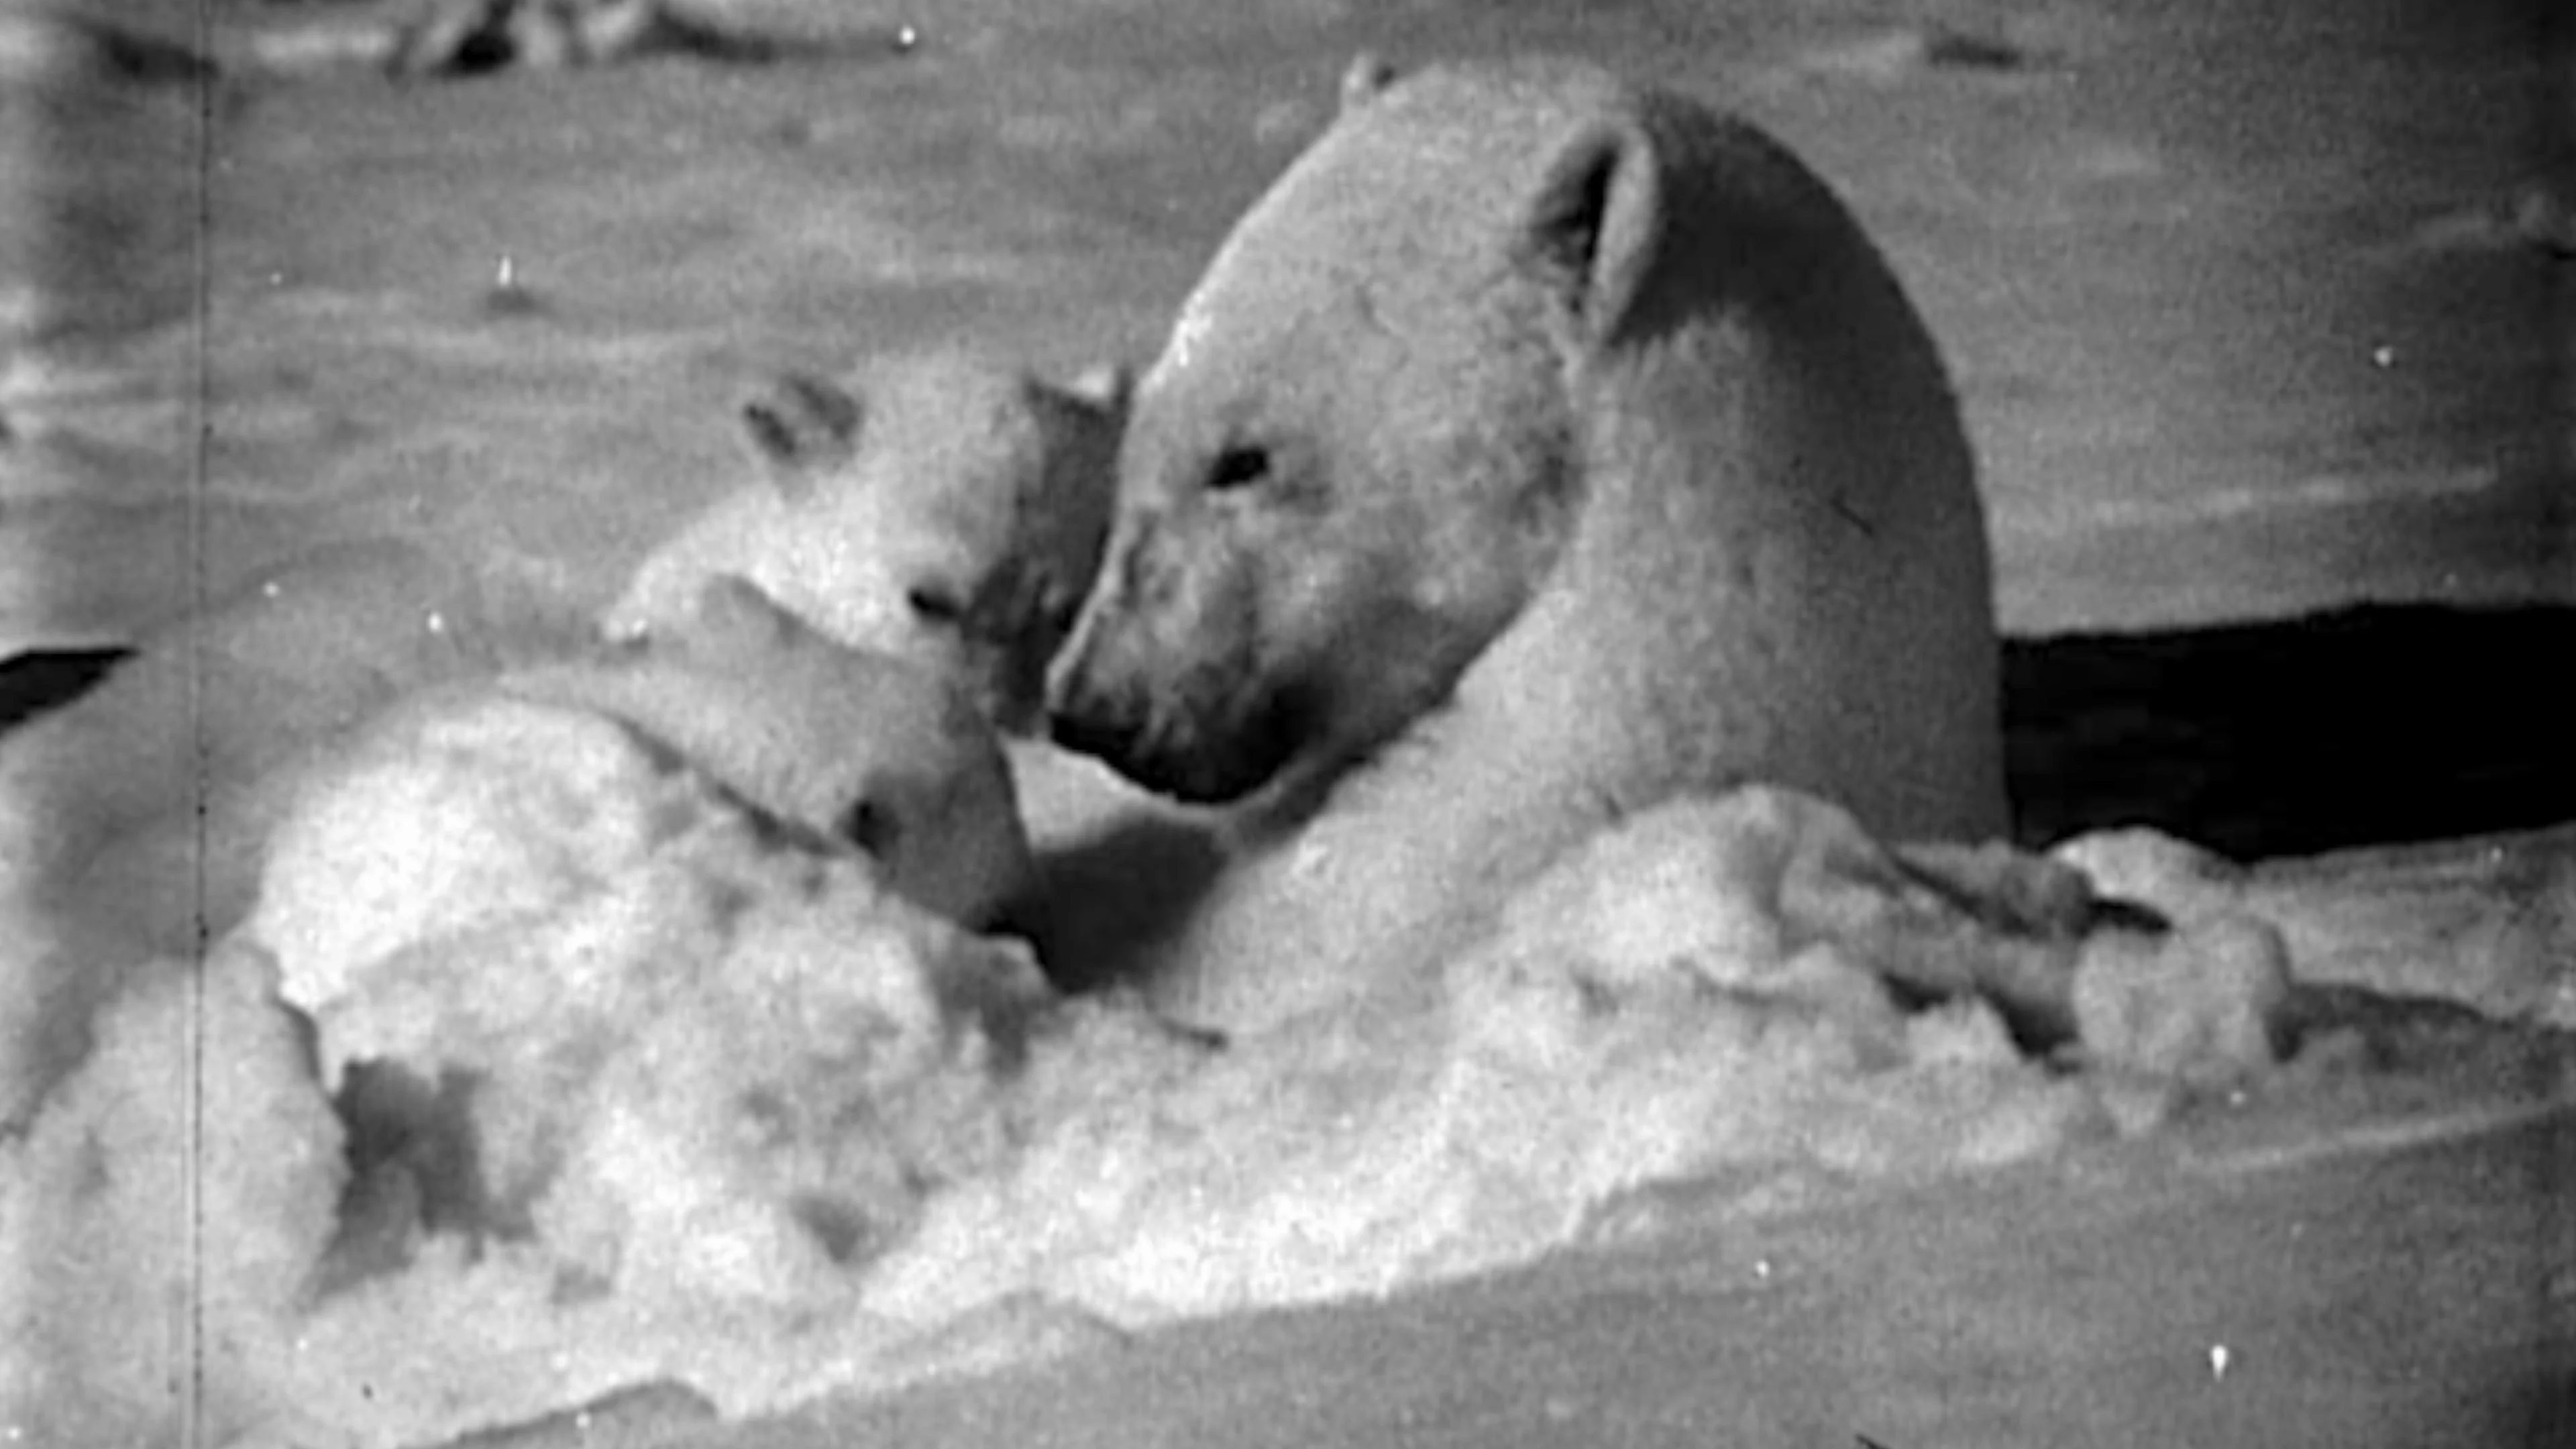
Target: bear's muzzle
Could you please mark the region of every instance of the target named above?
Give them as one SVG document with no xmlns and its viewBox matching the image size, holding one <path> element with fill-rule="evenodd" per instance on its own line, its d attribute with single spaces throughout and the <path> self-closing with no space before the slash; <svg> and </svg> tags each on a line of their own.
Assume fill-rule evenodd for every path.
<svg viewBox="0 0 2576 1449">
<path fill-rule="evenodd" d="M 1295 747 L 1293 737 L 1274 727 L 1266 711 L 1247 721 L 1203 719 L 1187 677 L 1159 685 L 1150 671 L 1101 667 L 1089 646 L 1100 632 L 1086 627 L 1049 673 L 1047 709 L 1051 738 L 1061 747 L 1095 757 L 1143 788 L 1185 803 L 1203 805 L 1232 804 L 1270 782 Z"/>
<path fill-rule="evenodd" d="M 1089 597 L 1047 673 L 1047 709 L 1053 739 L 1068 749 L 1091 754 L 1142 787 L 1191 804 L 1228 804 L 1266 786 L 1298 748 L 1301 736 L 1262 663 L 1256 597 L 1243 571 L 1209 564 L 1233 558 L 1231 541 L 1206 529 L 1204 518 L 1176 524 L 1168 512 L 1140 507 L 1119 521 Z"/>
<path fill-rule="evenodd" d="M 1147 768 L 1155 709 L 1150 684 L 1115 636 L 1125 632 L 1113 611 L 1111 575 L 1104 575 L 1102 590 L 1082 609 L 1072 633 L 1047 669 L 1044 691 L 1044 708 L 1051 739 L 1063 748 L 1098 758 L 1122 774 L 1153 787 L 1142 775 Z"/>
</svg>

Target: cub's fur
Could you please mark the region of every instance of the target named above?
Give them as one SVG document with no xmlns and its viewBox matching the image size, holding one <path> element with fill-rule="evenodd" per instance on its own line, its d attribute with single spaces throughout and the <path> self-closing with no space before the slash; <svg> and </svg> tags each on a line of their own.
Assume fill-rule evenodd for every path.
<svg viewBox="0 0 2576 1449">
<path fill-rule="evenodd" d="M 782 610 L 747 582 L 729 577 L 709 583 L 687 626 L 621 652 L 505 673 L 489 687 L 512 697 L 591 710 L 616 718 L 764 813 L 817 839 L 855 845 L 876 858 L 893 890 L 925 908 L 974 928 L 994 927 L 1024 894 L 1030 864 L 1009 776 L 996 736 L 961 688 L 928 669 L 881 653 L 845 648 Z"/>
<path fill-rule="evenodd" d="M 1987 535 L 1956 403 L 1932 340 L 1880 256 L 1833 194 L 1778 144 L 1740 120 L 1574 63 L 1437 68 L 1399 81 L 1365 61 L 1346 80 L 1342 115 L 1234 229 L 1182 311 L 1163 355 L 1141 384 L 1121 457 L 1119 508 L 1102 572 L 1049 683 L 1055 734 L 1154 789 L 1228 810 L 1235 860 L 1178 930 L 1119 967 L 1172 1011 L 1216 1026 L 1251 1027 L 1373 985 L 1411 981 L 1487 922 L 1497 901 L 1603 822 L 1679 794 L 1763 779 L 1832 797 L 1885 834 L 1981 839 L 2006 829 Z"/>
<path fill-rule="evenodd" d="M 796 374 L 777 377 L 741 405 L 746 441 L 767 478 L 719 501 L 648 557 L 602 622 L 611 637 L 631 637 L 682 624 L 710 577 L 740 576 L 832 639 L 909 658 L 974 685 L 988 714 L 1005 730 L 1026 730 L 1036 719 L 1044 668 L 1088 586 L 1108 527 L 1115 453 L 1123 424 L 1128 378 L 1104 369 L 1064 389 L 962 353 L 886 362 L 852 385 Z"/>
<path fill-rule="evenodd" d="M 377 540 L 329 544 L 251 580 L 238 592 L 142 638 L 134 655 L 83 697 L 0 738 L 0 910 L 15 928 L 0 945 L 0 1092 L 0 1131 L 16 1120 L 49 1081 L 86 1051 L 89 1015 L 144 961 L 193 955 L 243 916 L 257 883 L 264 841 L 289 799 L 284 783 L 346 743 L 352 732 L 411 691 L 557 654 L 590 637 L 587 623 L 532 581 L 460 567 L 408 542 Z"/>
<path fill-rule="evenodd" d="M 0 887 L 52 912 L 93 898 L 158 951 L 179 951 L 230 926 L 256 874 L 256 843 L 274 809 L 259 784 L 310 759 L 408 691 L 562 652 L 588 636 L 585 620 L 553 605 L 538 586 L 457 566 L 409 542 L 384 539 L 333 543 L 252 578 L 235 593 L 144 637 L 133 654 L 90 693 L 0 739 Z"/>
<path fill-rule="evenodd" d="M 55 825 L 50 838 L 30 831 L 0 874 L 12 918 L 32 928 L 0 945 L 0 986 L 17 1005 L 0 1032 L 0 1129 L 12 1122 L 86 1049 L 85 1024 L 139 965 L 189 955 L 247 915 L 271 834 L 301 795 L 357 751 L 397 747 L 412 722 L 494 695 L 587 710 L 613 719 L 816 847 L 839 842 L 875 856 L 892 890 L 972 928 L 1016 928 L 1033 912 L 1029 857 L 1000 744 L 962 689 L 918 665 L 830 642 L 736 579 L 712 582 L 686 625 L 640 644 L 603 648 L 570 622 L 550 634 L 541 608 L 507 599 L 407 545 L 352 546 L 261 582 L 244 598 L 153 641 L 99 691 L 0 744 L 0 784 Z"/>
</svg>

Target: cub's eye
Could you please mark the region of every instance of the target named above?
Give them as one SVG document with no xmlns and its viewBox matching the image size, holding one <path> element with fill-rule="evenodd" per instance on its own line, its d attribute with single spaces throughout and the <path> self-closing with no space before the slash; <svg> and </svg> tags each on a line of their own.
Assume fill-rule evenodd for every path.
<svg viewBox="0 0 2576 1449">
<path fill-rule="evenodd" d="M 897 843 L 898 823 L 892 811 L 873 799 L 862 798 L 845 811 L 838 825 L 839 836 L 881 862 L 886 861 Z"/>
<path fill-rule="evenodd" d="M 934 584 L 916 584 L 907 591 L 906 603 L 918 619 L 934 625 L 952 626 L 962 622 L 967 611 L 963 598 L 946 586 Z"/>
<path fill-rule="evenodd" d="M 1259 446 L 1242 445 L 1227 448 L 1219 453 L 1209 471 L 1206 486 L 1210 492 L 1230 491 L 1257 484 L 1269 476 L 1272 469 L 1272 458 L 1269 450 Z"/>
</svg>

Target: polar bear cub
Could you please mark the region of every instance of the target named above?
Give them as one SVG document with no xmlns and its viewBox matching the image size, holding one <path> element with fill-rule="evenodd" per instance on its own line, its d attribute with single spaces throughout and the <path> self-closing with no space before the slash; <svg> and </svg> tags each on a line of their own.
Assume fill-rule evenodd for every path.
<svg viewBox="0 0 2576 1449">
<path fill-rule="evenodd" d="M 537 904 L 563 893 L 567 873 L 593 892 L 612 889 L 614 870 L 691 831 L 709 811 L 750 823 L 767 852 L 820 863 L 857 853 L 882 888 L 969 929 L 995 927 L 1026 885 L 1028 861 L 1005 766 L 991 730 L 955 687 L 913 664 L 825 641 L 738 579 L 712 582 L 688 629 L 635 646 L 427 690 L 396 705 L 300 780 L 271 840 L 251 928 L 308 1001 L 336 997 L 350 964 L 387 957 L 411 938 L 535 921 Z"/>
<path fill-rule="evenodd" d="M 603 655 L 511 671 L 487 686 L 495 695 L 606 714 L 673 754 L 779 825 L 824 849 L 854 847 L 874 858 L 890 889 L 932 912 L 978 930 L 1003 925 L 1028 884 L 1029 860 L 1009 772 L 992 730 L 959 683 L 909 661 L 876 651 L 848 648 L 818 632 L 739 578 L 721 577 L 707 582 L 686 626 Z"/>
<path fill-rule="evenodd" d="M 684 625 L 710 578 L 741 577 L 832 640 L 919 662 L 967 684 L 998 728 L 1024 734 L 1036 721 L 1045 665 L 1087 589 L 1107 532 L 1114 458 L 1124 419 L 1129 379 L 1123 369 L 1099 368 L 1062 387 L 962 351 L 879 362 L 847 384 L 795 373 L 778 376 L 746 398 L 740 409 L 745 441 L 764 478 L 716 502 L 650 555 L 601 620 L 610 638 L 632 638 Z"/>
</svg>

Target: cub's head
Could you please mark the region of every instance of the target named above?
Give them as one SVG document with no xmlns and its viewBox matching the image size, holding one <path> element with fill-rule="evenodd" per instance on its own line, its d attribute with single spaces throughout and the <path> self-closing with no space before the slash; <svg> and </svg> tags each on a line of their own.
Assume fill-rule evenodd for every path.
<svg viewBox="0 0 2576 1449">
<path fill-rule="evenodd" d="M 686 629 L 658 636 L 641 650 L 507 678 L 510 692 L 608 713 L 665 746 L 769 816 L 861 851 L 875 859 L 892 889 L 930 910 L 977 927 L 990 926 L 1018 895 L 1027 873 L 1026 847 L 1008 769 L 987 720 L 955 682 L 910 661 L 833 642 L 740 579 L 720 579 L 708 584 Z"/>
<path fill-rule="evenodd" d="M 1470 662 L 1513 622 L 1556 562 L 1584 490 L 1580 409 L 1573 395 L 1584 369 L 1629 323 L 1657 246 L 1658 185 L 1643 125 L 1581 71 L 1430 72 L 1397 82 L 1365 60 L 1345 80 L 1342 115 L 1235 228 L 1181 313 L 1165 352 L 1141 385 L 1121 457 L 1117 516 L 1099 580 L 1049 681 L 1054 734 L 1152 788 L 1196 802 L 1229 802 L 1291 778 L 1327 778 L 1443 704 Z"/>
<path fill-rule="evenodd" d="M 1096 570 L 1110 523 L 1115 461 L 1132 379 L 1124 369 L 1101 368 L 1064 387 L 962 355 L 939 355 L 881 374 L 869 386 L 870 422 L 819 523 L 852 504 L 874 528 L 875 567 L 865 582 L 888 607 L 884 648 L 963 681 L 1000 728 L 1024 732 L 1039 720 L 1046 663 L 1065 637 Z"/>
<path fill-rule="evenodd" d="M 969 355 L 940 354 L 888 363 L 852 385 L 792 372 L 766 381 L 740 404 L 743 437 L 765 483 L 720 504 L 648 561 L 606 623 L 612 636 L 683 629 L 710 579 L 740 577 L 836 642 L 910 659 L 966 687 L 1001 729 L 1025 732 L 1037 720 L 1046 661 L 1063 639 L 1096 567 L 1108 528 L 1115 461 L 1131 381 L 1123 370 L 1103 368 L 1063 387 Z"/>
</svg>

